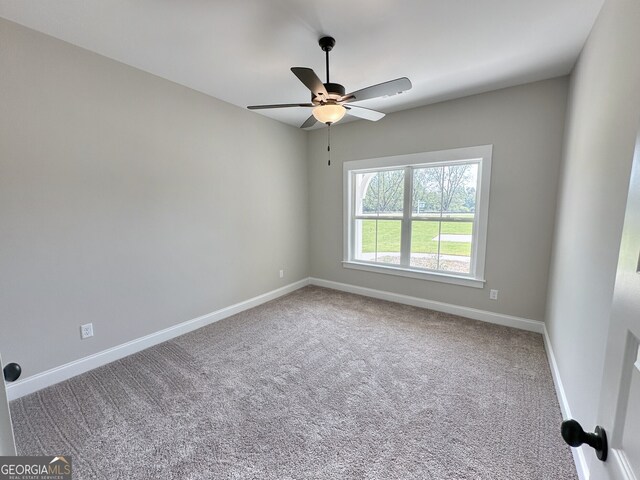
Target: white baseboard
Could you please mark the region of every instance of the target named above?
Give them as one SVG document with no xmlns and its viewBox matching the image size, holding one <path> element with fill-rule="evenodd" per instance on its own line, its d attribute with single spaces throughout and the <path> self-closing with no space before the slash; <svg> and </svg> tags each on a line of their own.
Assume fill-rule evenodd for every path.
<svg viewBox="0 0 640 480">
<path fill-rule="evenodd" d="M 568 419 L 573 418 L 571 412 L 568 400 L 565 392 L 548 333 L 545 325 L 543 331 L 544 344 L 554 383 L 563 418 Z M 580 480 L 589 480 L 590 476 L 589 470 L 583 447 L 571 449 L 574 461 Z"/>
<path fill-rule="evenodd" d="M 433 310 L 491 323 L 520 329 L 542 334 L 544 330 L 544 323 L 540 321 L 491 312 L 483 310 L 414 297 L 400 294 L 342 283 L 311 277 L 309 284 L 347 292 L 384 300 Z"/>
<path fill-rule="evenodd" d="M 25 378 L 7 385 L 7 397 L 12 400 L 52 385 L 111 362 L 205 326 L 290 293 L 309 284 L 309 278 L 304 279 L 230 306 L 128 342 L 71 362 Z"/>
</svg>

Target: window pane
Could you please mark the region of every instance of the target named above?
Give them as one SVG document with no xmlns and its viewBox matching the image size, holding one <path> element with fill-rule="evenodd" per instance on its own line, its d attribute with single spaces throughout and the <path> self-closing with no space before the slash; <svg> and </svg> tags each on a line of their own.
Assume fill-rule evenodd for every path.
<svg viewBox="0 0 640 480">
<path fill-rule="evenodd" d="M 462 273 L 470 273 L 470 267 L 473 221 L 476 208 L 478 163 L 463 164 L 421 168 L 414 169 L 412 204 L 412 217 L 417 218 L 441 218 L 443 221 L 413 221 L 412 228 L 410 266 L 435 270 Z"/>
<path fill-rule="evenodd" d="M 441 211 L 442 188 L 441 187 L 442 181 L 443 167 L 430 167 L 426 168 L 418 168 L 413 170 L 413 185 L 412 214 L 415 216 L 439 216 Z"/>
<path fill-rule="evenodd" d="M 470 264 L 473 226 L 473 222 L 431 221 L 412 221 L 410 266 L 414 267 L 461 273 L 470 273 Z"/>
<path fill-rule="evenodd" d="M 440 253 L 439 270 L 452 272 L 465 273 L 470 273 L 471 248 L 472 242 L 473 222 L 459 222 L 442 222 L 439 238 L 440 242 Z"/>
<path fill-rule="evenodd" d="M 410 266 L 435 270 L 438 268 L 438 242 L 439 226 L 440 222 L 434 221 L 413 221 L 412 225 Z"/>
<path fill-rule="evenodd" d="M 449 214 L 465 214 L 469 215 L 475 212 L 476 202 L 476 195 L 478 164 L 466 164 L 462 165 L 456 165 L 444 166 L 441 179 L 442 189 L 442 207 L 444 215 Z"/>
<path fill-rule="evenodd" d="M 441 167 L 414 168 L 412 207 L 412 215 L 417 216 L 438 216 L 442 212 L 446 214 L 475 212 L 478 164 L 472 163 L 461 165 L 452 165 Z"/>
<path fill-rule="evenodd" d="M 401 220 L 389 220 L 367 219 L 365 220 L 356 220 L 355 225 L 355 258 L 359 260 L 393 264 L 400 264 L 401 230 Z"/>
<path fill-rule="evenodd" d="M 404 184 L 404 169 L 394 170 L 366 173 L 355 174 L 356 215 L 371 215 L 386 216 L 391 215 L 402 216 L 403 212 Z"/>
</svg>

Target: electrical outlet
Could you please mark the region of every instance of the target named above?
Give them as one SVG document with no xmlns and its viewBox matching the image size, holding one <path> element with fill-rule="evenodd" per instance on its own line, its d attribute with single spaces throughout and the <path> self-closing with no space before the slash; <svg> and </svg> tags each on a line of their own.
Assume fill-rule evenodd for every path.
<svg viewBox="0 0 640 480">
<path fill-rule="evenodd" d="M 279 276 L 280 278 L 284 278 L 284 270 L 282 269 L 280 270 L 279 271 Z"/>
<path fill-rule="evenodd" d="M 81 325 L 80 329 L 81 333 L 81 339 L 85 339 L 93 336 L 94 335 L 93 331 L 93 327 L 92 323 L 88 323 L 88 324 Z"/>
<path fill-rule="evenodd" d="M 493 300 L 497 300 L 498 298 L 498 290 L 496 289 L 491 289 L 490 292 L 490 299 Z"/>
</svg>

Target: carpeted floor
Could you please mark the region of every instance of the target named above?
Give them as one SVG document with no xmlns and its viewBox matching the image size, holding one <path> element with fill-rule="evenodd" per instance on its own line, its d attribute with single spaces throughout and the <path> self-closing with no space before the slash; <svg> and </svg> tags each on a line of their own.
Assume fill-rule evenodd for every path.
<svg viewBox="0 0 640 480">
<path fill-rule="evenodd" d="M 537 479 L 577 479 L 569 450 L 559 435 L 560 412 L 540 335 L 439 313 L 315 287 L 307 287 L 289 295 L 18 400 L 11 405 L 19 454 L 72 455 L 75 479 L 339 479 Z"/>
</svg>

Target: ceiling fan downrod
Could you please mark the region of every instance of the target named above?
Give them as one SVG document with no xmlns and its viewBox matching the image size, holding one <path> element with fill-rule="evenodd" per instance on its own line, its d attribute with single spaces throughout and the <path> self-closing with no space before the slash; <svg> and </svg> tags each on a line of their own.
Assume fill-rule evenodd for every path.
<svg viewBox="0 0 640 480">
<path fill-rule="evenodd" d="M 335 45 L 335 38 L 328 36 L 319 39 L 319 44 L 321 48 L 325 53 L 326 65 L 326 84 L 330 83 L 329 66 L 329 53 Z"/>
</svg>

